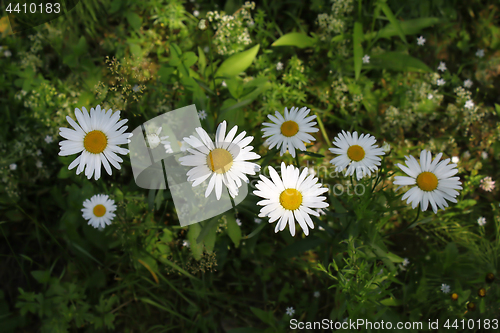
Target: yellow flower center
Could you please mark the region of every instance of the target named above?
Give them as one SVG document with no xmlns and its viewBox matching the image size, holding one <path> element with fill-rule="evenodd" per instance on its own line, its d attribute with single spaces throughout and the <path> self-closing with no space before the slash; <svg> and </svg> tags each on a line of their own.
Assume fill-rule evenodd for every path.
<svg viewBox="0 0 500 333">
<path fill-rule="evenodd" d="M 365 156 L 365 152 L 363 148 L 361 146 L 357 145 L 353 145 L 348 148 L 347 154 L 350 159 L 357 162 L 362 160 Z"/>
<path fill-rule="evenodd" d="M 294 121 L 288 120 L 290 121 L 285 121 L 281 126 L 281 132 L 284 136 L 289 137 L 291 137 L 295 135 L 299 131 L 299 127 L 297 123 Z"/>
<path fill-rule="evenodd" d="M 98 154 L 103 152 L 107 146 L 108 141 L 106 136 L 103 132 L 98 130 L 94 130 L 86 134 L 83 144 L 84 144 L 84 148 L 89 152 L 94 154 Z"/>
<path fill-rule="evenodd" d="M 424 191 L 432 191 L 436 189 L 438 185 L 438 180 L 435 174 L 434 174 L 430 172 L 423 172 L 418 175 L 418 176 L 416 180 L 418 187 Z"/>
<path fill-rule="evenodd" d="M 105 205 L 99 204 L 95 206 L 93 210 L 93 214 L 97 217 L 101 217 L 105 215 L 106 211 Z"/>
<path fill-rule="evenodd" d="M 227 172 L 231 167 L 233 163 L 233 158 L 230 152 L 225 149 L 220 148 L 216 148 L 210 152 L 207 156 L 207 164 L 210 169 L 214 172 L 221 174 Z"/>
<path fill-rule="evenodd" d="M 279 199 L 280 203 L 283 207 L 284 208 L 288 210 L 295 210 L 299 208 L 302 202 L 302 194 L 297 190 L 292 188 L 288 188 L 281 193 Z"/>
</svg>

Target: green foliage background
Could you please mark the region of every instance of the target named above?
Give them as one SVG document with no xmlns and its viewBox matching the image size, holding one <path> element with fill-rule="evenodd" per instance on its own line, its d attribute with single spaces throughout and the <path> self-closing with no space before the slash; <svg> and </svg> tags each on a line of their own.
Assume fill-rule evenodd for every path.
<svg viewBox="0 0 500 333">
<path fill-rule="evenodd" d="M 436 321 L 474 319 L 474 333 L 486 330 L 483 319 L 500 320 L 500 280 L 487 280 L 487 273 L 499 276 L 500 228 L 498 191 L 486 192 L 478 186 L 484 177 L 498 178 L 500 97 L 500 5 L 494 0 L 361 0 L 265 1 L 246 7 L 239 1 L 83 0 L 54 20 L 13 34 L 6 15 L 0 21 L 0 189 L 0 256 L 0 332 L 289 332 L 291 317 L 300 321 L 360 319 L 398 323 Z M 180 228 L 169 190 L 142 190 L 135 185 L 127 156 L 120 169 L 93 182 L 67 168 L 75 156 L 58 157 L 59 127 L 69 127 L 65 118 L 83 105 L 88 109 L 99 104 L 106 109 L 121 110 L 130 131 L 155 116 L 191 104 L 209 115 L 201 124 L 211 134 L 223 119 L 254 136 L 252 144 L 262 157 L 258 164 L 278 166 L 281 161 L 314 167 L 324 185 L 363 186 L 368 189 L 361 195 L 329 193 L 330 208 L 315 221 L 316 227 L 309 236 L 273 232 L 274 225 L 254 222 L 259 212 L 258 197 L 251 195 L 234 210 L 199 224 Z M 391 181 L 405 155 L 418 155 L 422 149 L 460 158 L 459 173 L 463 188 L 457 202 L 444 211 L 419 213 L 400 200 L 404 190 L 395 191 Z M 356 183 L 332 171 L 331 140 L 342 130 L 369 133 L 392 147 L 376 176 Z M 319 119 L 316 140 L 296 162 L 288 153 L 282 157 L 264 147 L 260 129 L 268 114 L 306 105 Z M 110 195 L 119 207 L 112 225 L 101 231 L 88 226 L 81 215 L 82 202 L 98 192 Z M 465 79 L 474 81 L 471 90 L 462 88 Z M 451 294 L 441 292 L 442 283 L 451 286 Z M 483 215 L 488 223 L 482 228 L 476 220 Z M 442 60 L 448 69 L 443 73 L 436 70 Z M 471 98 L 476 106 L 469 110 L 463 106 Z M 424 46 L 416 45 L 418 36 L 427 38 Z M 443 87 L 435 85 L 439 76 L 447 82 Z M 485 57 L 476 56 L 477 49 L 485 49 Z M 294 307 L 294 316 L 285 314 L 288 307 Z M 363 56 L 370 55 L 370 63 L 363 63 Z M 477 293 L 485 287 L 485 298 Z"/>
</svg>

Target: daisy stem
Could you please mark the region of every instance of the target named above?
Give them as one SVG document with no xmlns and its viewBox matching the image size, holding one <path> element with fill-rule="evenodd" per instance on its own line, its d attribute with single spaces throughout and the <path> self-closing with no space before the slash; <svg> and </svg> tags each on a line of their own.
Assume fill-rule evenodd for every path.
<svg viewBox="0 0 500 333">
<path fill-rule="evenodd" d="M 329 139 L 327 134 L 323 123 L 321 119 L 317 113 L 318 112 L 314 112 L 315 116 L 316 114 L 316 119 L 318 124 L 320 128 L 320 130 L 323 136 L 327 143 L 330 143 L 330 139 Z"/>
<path fill-rule="evenodd" d="M 300 165 L 299 158 L 298 154 L 295 155 L 295 160 L 297 168 L 301 169 L 300 168 Z"/>
<path fill-rule="evenodd" d="M 216 86 L 215 79 L 215 74 L 213 64 L 213 58 L 214 60 L 213 54 L 213 50 L 212 39 L 211 39 L 209 30 L 207 27 L 207 33 L 210 43 L 209 42 L 210 58 L 210 64 L 212 73 L 212 79 L 214 87 L 214 91 L 216 96 L 217 106 L 219 106 L 219 94 Z M 213 113 L 214 120 L 214 124 L 217 124 L 217 115 L 216 108 L 214 108 Z"/>
</svg>

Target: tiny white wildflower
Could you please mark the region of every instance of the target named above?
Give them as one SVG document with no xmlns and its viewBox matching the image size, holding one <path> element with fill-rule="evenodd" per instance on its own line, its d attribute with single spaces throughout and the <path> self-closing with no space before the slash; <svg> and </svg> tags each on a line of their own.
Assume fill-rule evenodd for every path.
<svg viewBox="0 0 500 333">
<path fill-rule="evenodd" d="M 4 50 L 4 56 L 7 57 L 11 57 L 12 54 L 10 50 L 6 50 L 5 52 Z"/>
<path fill-rule="evenodd" d="M 36 162 L 36 167 L 40 169 L 40 167 L 41 169 L 43 165 L 42 161 L 38 160 Z"/>
<path fill-rule="evenodd" d="M 364 63 L 366 64 L 370 62 L 370 56 L 366 55 L 362 58 L 363 62 Z"/>
<path fill-rule="evenodd" d="M 184 240 L 182 246 L 185 247 L 189 248 L 190 246 L 190 242 L 188 240 Z"/>
<path fill-rule="evenodd" d="M 221 85 L 224 87 L 227 87 L 227 85 L 225 81 L 224 82 L 223 80 Z"/>
<path fill-rule="evenodd" d="M 207 116 L 207 114 L 205 110 L 202 110 L 198 112 L 198 115 L 199 119 L 204 120 Z"/>
<path fill-rule="evenodd" d="M 488 153 L 484 151 L 481 153 L 481 156 L 483 159 L 487 159 L 488 157 Z"/>
<path fill-rule="evenodd" d="M 436 83 L 438 86 L 441 86 L 445 84 L 447 82 L 443 79 L 438 79 Z"/>
<path fill-rule="evenodd" d="M 459 161 L 459 157 L 457 156 L 453 156 L 451 159 L 452 163 L 453 163 L 457 164 Z"/>
<path fill-rule="evenodd" d="M 383 146 L 382 144 L 382 149 L 385 153 L 389 153 L 391 151 L 391 147 L 389 143 L 388 142 L 384 142 Z"/>
<path fill-rule="evenodd" d="M 260 224 L 262 221 L 262 219 L 258 218 L 254 218 L 254 222 L 257 224 Z"/>
<path fill-rule="evenodd" d="M 464 87 L 467 88 L 471 88 L 473 84 L 473 83 L 470 79 L 466 79 L 464 82 Z"/>
<path fill-rule="evenodd" d="M 419 46 L 423 46 L 425 44 L 426 40 L 423 36 L 419 36 L 421 37 L 417 38 L 417 43 Z"/>
<path fill-rule="evenodd" d="M 468 100 L 468 102 L 467 100 L 464 107 L 468 109 L 473 109 L 474 107 L 474 102 L 472 100 Z"/>
<path fill-rule="evenodd" d="M 242 223 L 240 219 L 238 217 L 236 220 L 237 225 L 240 226 L 242 225 Z"/>
<path fill-rule="evenodd" d="M 494 190 L 495 186 L 495 181 L 493 181 L 491 177 L 486 177 L 480 180 L 480 188 L 484 190 L 485 191 L 490 192 Z"/>
<path fill-rule="evenodd" d="M 438 70 L 442 71 L 443 72 L 447 70 L 447 68 L 445 62 L 440 62 L 439 67 L 438 65 Z"/>
<path fill-rule="evenodd" d="M 292 307 L 288 307 L 286 310 L 286 314 L 290 316 L 292 316 L 295 312 L 294 308 Z"/>
<path fill-rule="evenodd" d="M 199 12 L 198 10 L 195 10 L 193 13 L 194 16 L 197 17 L 198 17 L 200 13 Z"/>
<path fill-rule="evenodd" d="M 37 157 L 38 156 L 41 156 L 42 154 L 42 152 L 39 148 L 36 152 Z"/>
<path fill-rule="evenodd" d="M 51 136 L 47 135 L 44 140 L 45 140 L 46 143 L 49 144 L 53 142 L 53 138 Z"/>
<path fill-rule="evenodd" d="M 446 294 L 450 292 L 451 288 L 450 286 L 446 284 L 442 284 L 441 289 L 442 292 Z"/>
<path fill-rule="evenodd" d="M 478 49 L 478 50 L 475 54 L 476 56 L 480 58 L 484 57 L 485 54 L 484 49 Z"/>
<path fill-rule="evenodd" d="M 431 98 L 432 100 L 434 96 L 433 95 L 429 93 L 427 97 L 430 101 Z"/>
<path fill-rule="evenodd" d="M 403 262 L 402 263 L 404 267 L 405 265 L 405 267 L 409 265 L 410 263 L 409 259 L 408 258 L 404 258 Z"/>
<path fill-rule="evenodd" d="M 315 291 L 314 293 L 314 297 L 317 298 L 321 297 L 320 296 L 320 292 L 319 291 Z"/>
<path fill-rule="evenodd" d="M 17 164 L 13 163 L 9 165 L 10 170 L 16 170 L 17 168 Z"/>
<path fill-rule="evenodd" d="M 479 217 L 477 221 L 477 222 L 480 226 L 484 226 L 486 224 L 486 220 L 485 217 Z"/>
<path fill-rule="evenodd" d="M 283 63 L 279 62 L 276 64 L 276 70 L 281 71 L 283 68 Z"/>
</svg>

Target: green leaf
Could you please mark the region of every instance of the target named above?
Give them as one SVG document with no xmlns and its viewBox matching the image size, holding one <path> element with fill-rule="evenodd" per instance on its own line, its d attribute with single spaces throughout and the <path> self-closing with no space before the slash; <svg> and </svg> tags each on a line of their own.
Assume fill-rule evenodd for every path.
<svg viewBox="0 0 500 333">
<path fill-rule="evenodd" d="M 201 231 L 201 227 L 199 223 L 195 223 L 190 225 L 189 224 L 188 239 L 190 243 L 190 248 L 194 258 L 199 261 L 202 257 L 204 244 L 202 242 L 198 243 L 197 244 L 197 239 Z"/>
<path fill-rule="evenodd" d="M 182 55 L 182 61 L 185 67 L 186 66 L 188 68 L 194 65 L 198 60 L 198 56 L 193 52 L 187 52 Z"/>
<path fill-rule="evenodd" d="M 139 30 L 142 24 L 142 20 L 140 16 L 134 12 L 133 11 L 129 11 L 125 13 L 125 16 L 127 20 L 131 27 L 135 30 Z"/>
<path fill-rule="evenodd" d="M 354 63 L 355 77 L 356 81 L 359 78 L 361 70 L 362 65 L 363 49 L 361 43 L 363 38 L 363 34 L 362 25 L 360 22 L 355 22 L 354 27 L 353 41 Z"/>
<path fill-rule="evenodd" d="M 198 45 L 198 64 L 199 70 L 203 75 L 203 73 L 205 69 L 207 64 L 205 55 L 203 50 Z"/>
<path fill-rule="evenodd" d="M 412 35 L 416 34 L 425 28 L 430 27 L 434 25 L 443 21 L 442 19 L 435 17 L 429 17 L 425 18 L 420 18 L 403 21 L 399 22 L 400 27 L 404 35 Z M 380 30 L 365 35 L 365 39 L 380 38 L 384 38 L 388 39 L 394 36 L 399 34 L 397 28 L 391 23 L 390 23 Z"/>
<path fill-rule="evenodd" d="M 486 307 L 485 300 L 483 297 L 480 301 L 479 305 L 480 313 L 482 314 L 486 311 Z"/>
<path fill-rule="evenodd" d="M 291 32 L 293 33 L 289 33 L 282 36 L 271 45 L 274 46 L 295 46 L 300 48 L 304 48 L 311 47 L 315 44 L 315 39 L 310 37 L 305 34 L 296 32 Z"/>
<path fill-rule="evenodd" d="M 173 73 L 175 71 L 174 67 L 161 66 L 157 73 L 158 76 L 161 83 L 168 84 L 169 82 L 169 78 Z"/>
<path fill-rule="evenodd" d="M 37 282 L 44 284 L 48 282 L 50 278 L 50 271 L 46 271 L 36 270 L 30 272 Z"/>
<path fill-rule="evenodd" d="M 226 76 L 235 76 L 249 68 L 256 56 L 260 47 L 260 44 L 257 45 L 248 50 L 235 54 L 231 56 L 222 63 L 216 71 L 215 77 Z"/>
<path fill-rule="evenodd" d="M 314 153 L 306 151 L 302 151 L 298 154 L 302 154 L 314 157 L 320 158 L 324 158 L 325 156 L 321 154 Z"/>
<path fill-rule="evenodd" d="M 365 67 L 370 67 L 383 69 L 387 69 L 399 71 L 420 72 L 432 72 L 430 68 L 418 59 L 403 53 L 395 52 L 387 52 L 380 55 L 373 55 L 370 60 L 370 66 Z"/>
<path fill-rule="evenodd" d="M 379 302 L 383 305 L 388 306 L 398 306 L 402 303 L 401 302 L 392 297 L 385 299 Z"/>
<path fill-rule="evenodd" d="M 215 245 L 218 222 L 217 224 L 213 224 L 207 235 L 204 240 L 204 242 L 207 253 L 212 253 Z"/>
<path fill-rule="evenodd" d="M 495 103 L 495 110 L 498 116 L 500 117 L 500 105 Z"/>
<path fill-rule="evenodd" d="M 275 327 L 275 320 L 272 312 L 270 311 L 265 311 L 257 308 L 251 307 L 250 306 L 251 311 L 261 320 L 265 323 L 273 327 Z"/>
<path fill-rule="evenodd" d="M 404 33 L 401 27 L 400 22 L 401 21 L 397 20 L 392 11 L 386 3 L 379 3 L 379 5 L 382 10 L 390 22 L 394 27 L 394 28 L 403 41 L 407 44 L 406 38 Z"/>
<path fill-rule="evenodd" d="M 241 239 L 242 237 L 242 233 L 240 228 L 236 222 L 236 221 L 233 215 L 228 214 L 227 216 L 226 214 L 227 224 L 227 231 L 229 236 L 235 245 L 235 247 L 238 247 Z"/>
</svg>

